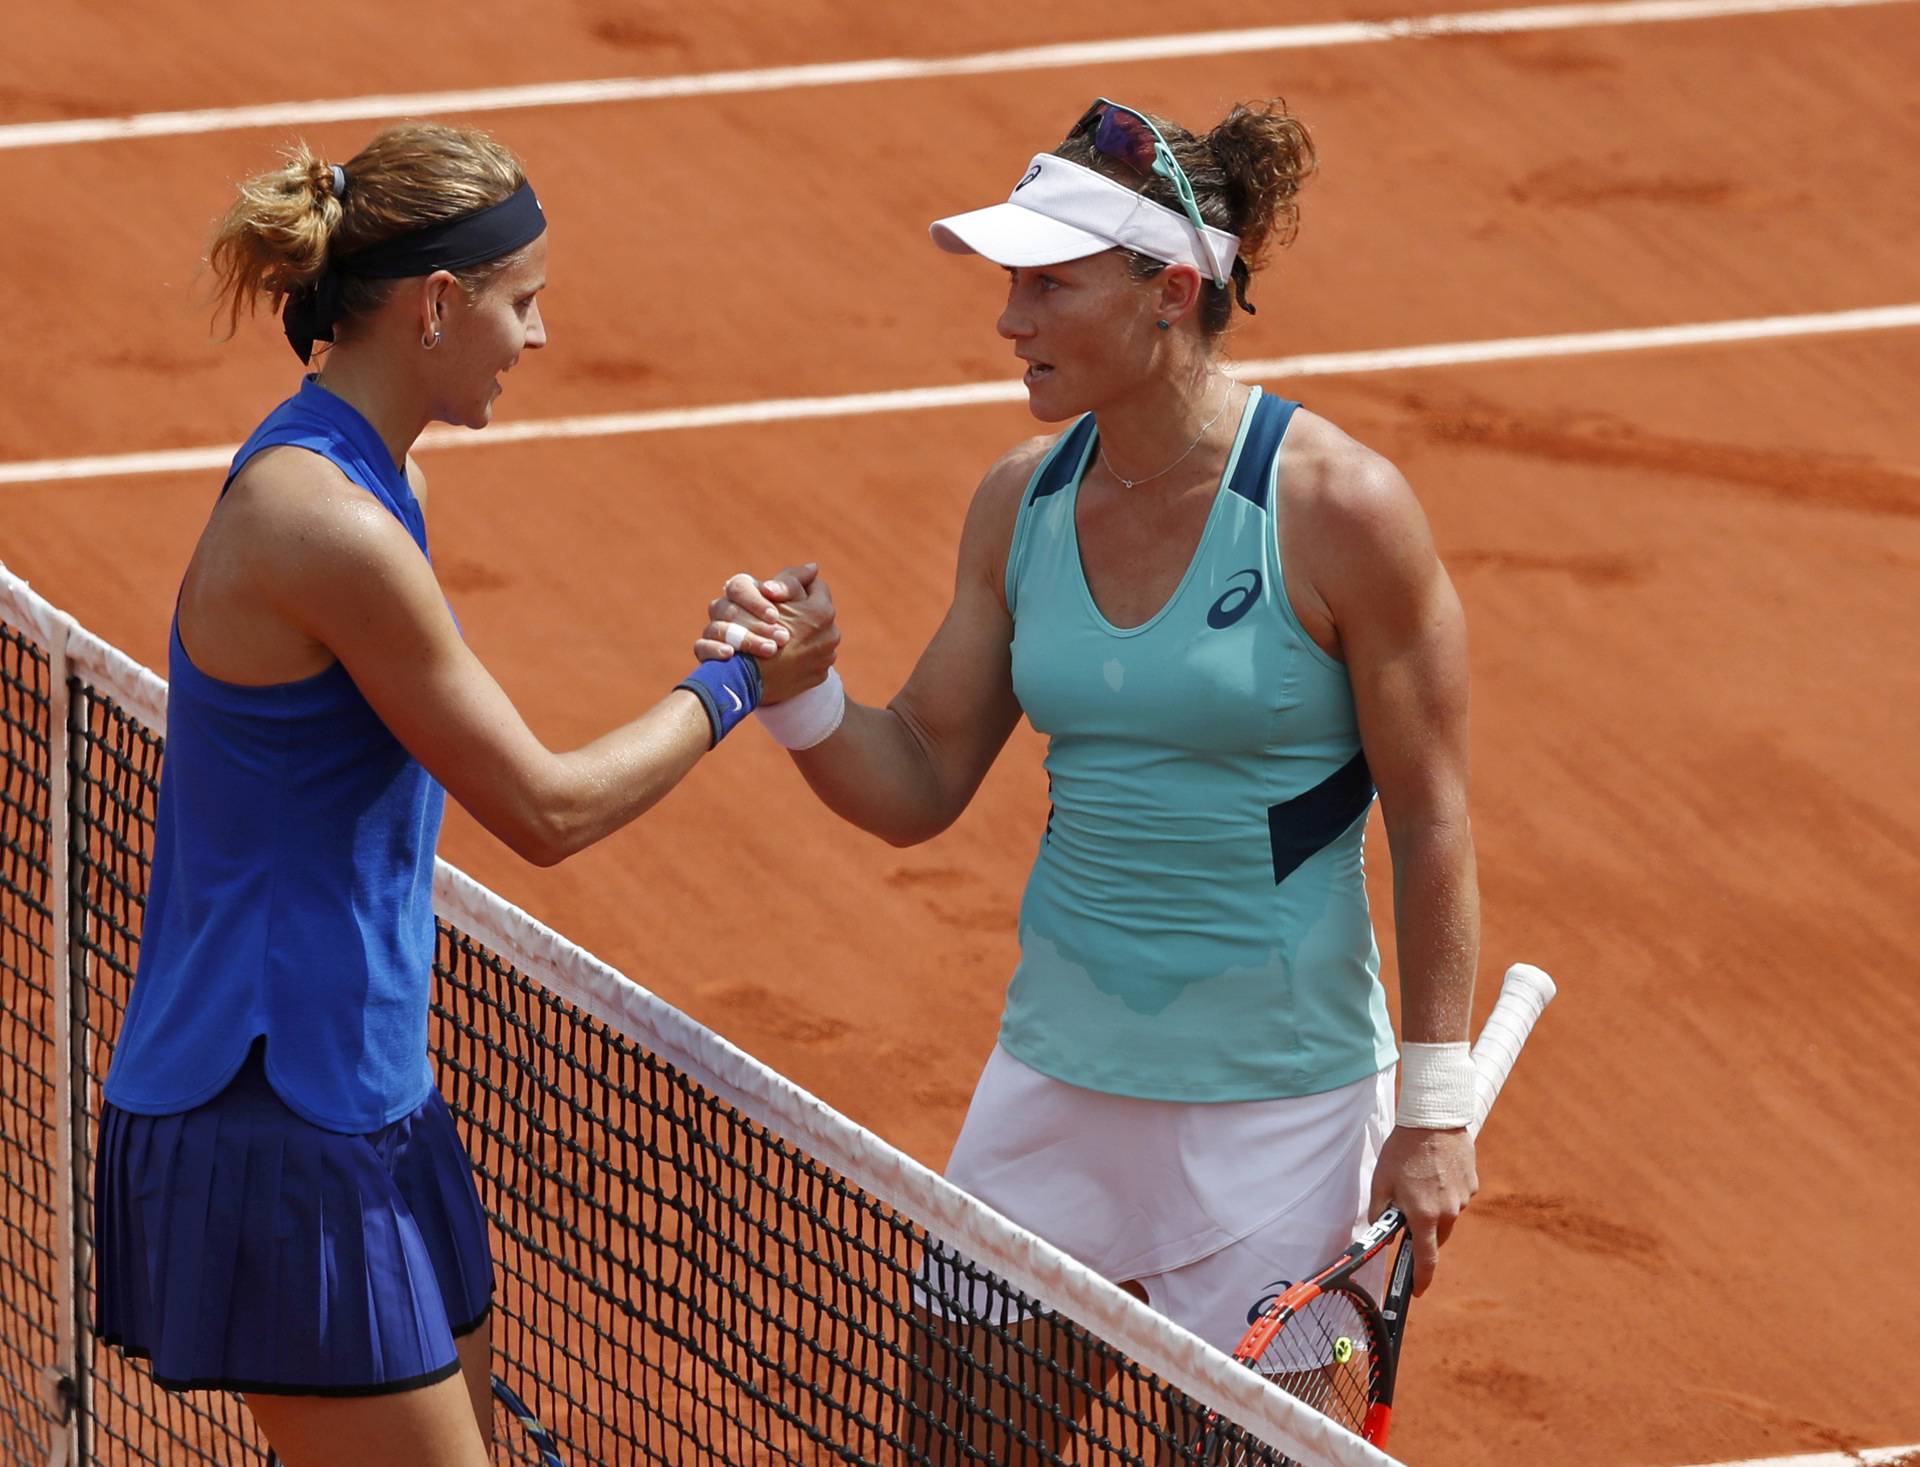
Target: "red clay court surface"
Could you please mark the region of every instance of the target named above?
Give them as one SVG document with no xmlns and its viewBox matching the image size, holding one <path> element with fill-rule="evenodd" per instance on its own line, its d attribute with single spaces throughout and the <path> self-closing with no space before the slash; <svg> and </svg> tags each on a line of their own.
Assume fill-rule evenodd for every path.
<svg viewBox="0 0 1920 1467">
<path fill-rule="evenodd" d="M 1920 335 L 1894 331 L 1271 382 L 1393 457 L 1420 491 L 1471 617 L 1476 821 L 1486 918 L 1483 1010 L 1507 961 L 1540 962 L 1563 989 L 1481 1148 L 1484 1188 L 1413 1317 L 1394 1450 L 1420 1464 L 1671 1464 L 1920 1440 L 1920 1309 L 1888 1238 L 1920 1211 L 1910 1080 L 1920 1039 L 1920 597 Z M 1239 359 L 1802 313 L 1920 302 L 1919 6 L 1850 8 L 487 114 L 481 121 L 524 155 L 554 224 L 549 349 L 510 376 L 497 421 L 1008 379 L 997 270 L 934 252 L 926 221 L 992 199 L 1099 93 L 1202 124 L 1240 97 L 1285 94 L 1322 147 L 1298 245 L 1259 280 Z M 528 869 L 455 812 L 442 847 L 448 858 L 925 1161 L 943 1163 L 996 1026 L 1022 882 L 1045 811 L 1039 740 L 1023 729 L 965 818 L 933 844 L 898 852 L 831 819 L 763 737 L 743 734 L 641 824 L 554 871 Z M 845 678 L 863 701 L 889 698 L 945 609 L 961 513 L 985 465 L 1032 426 L 1022 406 L 993 406 L 428 452 L 435 558 L 470 640 L 547 740 L 571 746 L 641 709 L 683 672 L 708 599 L 728 572 L 818 558 L 843 610 Z M 544 20 L 491 0 L 463 8 L 319 5 L 285 25 L 169 2 L 117 17 L 25 8 L 0 59 L 0 124 L 153 110 L 983 50 L 1190 30 L 1411 14 L 1403 5 L 1252 15 L 1221 2 L 1010 7 L 806 6 L 558 4 Z M 268 165 L 289 127 L 0 151 L 0 231 L 10 292 L 0 462 L 235 443 L 298 376 L 273 322 L 216 346 L 191 289 L 205 230 L 235 176 Z M 219 476 L 205 472 L 0 487 L 0 560 L 102 635 L 159 669 L 172 593 Z M 346 158 L 378 122 L 305 127 L 325 155 Z M 1376 830 L 1375 899 L 1391 971 L 1388 864 Z"/>
</svg>

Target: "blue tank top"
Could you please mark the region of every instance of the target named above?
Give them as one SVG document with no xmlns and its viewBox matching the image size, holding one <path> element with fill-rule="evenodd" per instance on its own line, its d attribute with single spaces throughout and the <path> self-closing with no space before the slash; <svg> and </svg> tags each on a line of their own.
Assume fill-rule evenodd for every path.
<svg viewBox="0 0 1920 1467">
<path fill-rule="evenodd" d="M 170 695 L 150 888 L 135 984 L 105 1086 L 106 1099 L 126 1111 L 163 1115 L 192 1108 L 218 1095 L 238 1072 L 255 1037 L 265 1036 L 267 1077 L 288 1106 L 318 1126 L 344 1132 L 374 1131 L 419 1107 L 433 1084 L 426 1031 L 435 936 L 431 886 L 445 792 L 394 738 L 338 662 L 312 677 L 267 687 L 227 684 L 196 669 L 179 636 L 177 612 L 169 643 Z M 309 379 L 297 394 L 274 410 L 235 455 L 227 482 L 262 449 L 289 444 L 320 454 L 392 512 L 426 554 L 423 512 L 376 431 L 356 410 Z"/>
<path fill-rule="evenodd" d="M 1194 1102 L 1266 1099 L 1328 1091 L 1377 1072 L 1396 1058 L 1364 883 L 1363 837 L 1374 790 L 1361 748 L 1348 674 L 1298 624 L 1285 589 L 1273 516 L 1282 439 L 1297 405 L 1254 392 L 1186 575 L 1160 611 L 1139 627 L 1115 628 L 1099 611 L 1084 575 L 1076 529 L 1077 489 L 1097 447 L 1094 418 L 1080 418 L 1035 470 L 1018 515 L 1006 573 L 1014 689 L 1031 724 L 1045 735 L 1052 808 L 1020 909 L 1021 956 L 1003 1011 L 1000 1044 L 1030 1067 L 1075 1085 L 1129 1096 Z"/>
</svg>

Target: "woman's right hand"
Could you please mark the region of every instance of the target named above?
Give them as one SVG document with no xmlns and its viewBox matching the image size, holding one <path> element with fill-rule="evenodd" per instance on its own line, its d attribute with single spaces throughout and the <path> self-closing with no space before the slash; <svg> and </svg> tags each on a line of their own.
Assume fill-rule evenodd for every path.
<svg viewBox="0 0 1920 1467">
<path fill-rule="evenodd" d="M 709 607 L 711 620 L 694 649 L 700 660 L 724 660 L 742 651 L 759 659 L 763 683 L 763 703 L 772 705 L 819 685 L 835 660 L 840 639 L 835 610 L 827 585 L 817 579 L 818 566 L 811 563 L 789 568 L 764 581 L 743 573 L 731 577 Z"/>
</svg>

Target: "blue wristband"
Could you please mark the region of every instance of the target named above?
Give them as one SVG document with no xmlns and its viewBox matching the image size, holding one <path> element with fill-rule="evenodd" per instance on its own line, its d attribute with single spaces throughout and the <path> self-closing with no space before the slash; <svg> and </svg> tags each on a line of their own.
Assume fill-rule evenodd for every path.
<svg viewBox="0 0 1920 1467">
<path fill-rule="evenodd" d="M 728 659 L 701 662 L 675 689 L 692 692 L 701 702 L 708 716 L 712 730 L 710 748 L 716 746 L 730 730 L 755 710 L 762 695 L 762 679 L 756 659 L 743 653 Z"/>
</svg>

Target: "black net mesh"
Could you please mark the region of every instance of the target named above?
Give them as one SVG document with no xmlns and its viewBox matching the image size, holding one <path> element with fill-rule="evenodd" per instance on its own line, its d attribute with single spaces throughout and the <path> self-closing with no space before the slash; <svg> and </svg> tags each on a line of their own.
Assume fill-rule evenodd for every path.
<svg viewBox="0 0 1920 1467">
<path fill-rule="evenodd" d="M 443 920 L 432 1032 L 442 1089 L 460 1120 L 493 1228 L 498 1277 L 492 1332 L 494 1373 L 551 1432 L 550 1458 L 509 1409 L 496 1410 L 495 1460 L 583 1464 L 980 1463 L 1170 1464 L 1246 1442 L 1115 1347 L 986 1273 L 829 1167 L 726 1103 L 632 1037 L 613 1030 Z M 75 1091 L 79 1461 L 110 1463 L 262 1463 L 265 1449 L 238 1399 L 221 1392 L 171 1393 L 91 1333 L 91 1179 L 99 1087 L 132 983 L 150 862 L 162 739 L 111 699 L 75 681 L 68 766 Z M 0 1461 L 44 1463 L 59 1426 L 57 1195 L 51 937 L 47 661 L 10 629 L 0 643 L 6 758 L 0 821 L 0 1078 Z"/>
<path fill-rule="evenodd" d="M 163 740 L 111 700 L 77 682 L 73 685 L 69 769 L 72 988 L 74 1044 L 83 1082 L 76 1092 L 84 1111 L 76 1130 L 75 1184 L 79 1199 L 82 1349 L 87 1367 L 82 1373 L 82 1461 L 135 1464 L 261 1463 L 264 1458 L 248 1414 L 235 1397 L 218 1392 L 174 1393 L 154 1387 L 145 1367 L 93 1339 L 90 1259 L 95 1128 L 101 1102 L 100 1089 L 132 985 L 152 852 L 153 818 Z"/>
<path fill-rule="evenodd" d="M 0 1460 L 45 1462 L 59 1415 L 50 1366 L 58 1358 L 59 1272 L 56 1201 L 62 1175 L 53 1163 L 58 1151 L 51 902 L 52 794 L 49 669 L 48 657 L 11 627 L 0 625 L 0 847 Z"/>
</svg>

